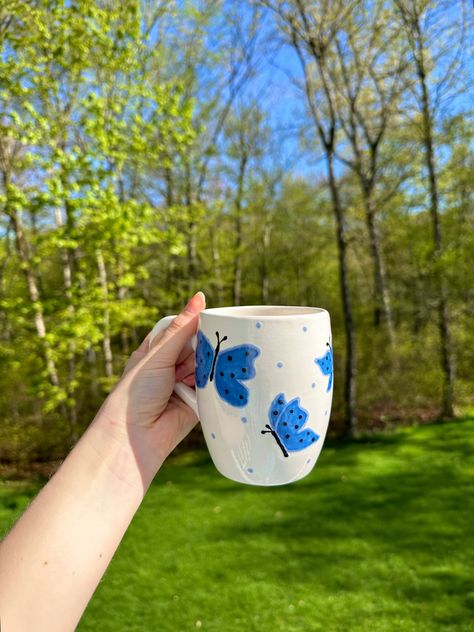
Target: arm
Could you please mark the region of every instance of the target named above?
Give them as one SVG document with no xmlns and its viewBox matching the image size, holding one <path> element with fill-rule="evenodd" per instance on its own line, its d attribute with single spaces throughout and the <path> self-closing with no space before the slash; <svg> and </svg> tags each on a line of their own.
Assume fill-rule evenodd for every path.
<svg viewBox="0 0 474 632">
<path fill-rule="evenodd" d="M 105 401 L 93 422 L 63 463 L 0 545 L 0 619 L 6 632 L 68 632 L 74 629 L 118 546 L 149 485 L 166 457 L 196 423 L 196 415 L 178 397 L 172 394 L 175 380 L 192 381 L 192 355 L 185 345 L 197 327 L 197 315 L 204 307 L 204 296 L 199 292 L 193 297 L 184 310 L 149 349 L 148 336 L 131 358 L 121 380 Z"/>
</svg>

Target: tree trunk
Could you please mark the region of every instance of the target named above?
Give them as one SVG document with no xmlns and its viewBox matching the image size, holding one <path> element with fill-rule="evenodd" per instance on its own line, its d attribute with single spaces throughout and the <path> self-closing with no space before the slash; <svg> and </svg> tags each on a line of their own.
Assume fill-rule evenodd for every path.
<svg viewBox="0 0 474 632">
<path fill-rule="evenodd" d="M 343 433 L 347 439 L 355 433 L 357 427 L 356 404 L 356 343 L 349 284 L 347 261 L 347 244 L 345 232 L 344 215 L 334 171 L 334 163 L 336 136 L 336 114 L 332 96 L 328 86 L 326 74 L 326 58 L 327 48 L 320 47 L 312 34 L 304 3 L 296 0 L 296 4 L 304 27 L 303 35 L 295 26 L 294 18 L 290 17 L 289 22 L 291 29 L 292 42 L 301 62 L 305 77 L 305 89 L 307 100 L 316 128 L 319 137 L 324 150 L 328 174 L 328 179 L 336 228 L 336 239 L 338 252 L 340 287 L 344 321 L 346 344 L 344 398 L 345 406 L 345 415 Z M 313 85 L 299 41 L 299 37 L 310 50 L 318 71 L 321 84 L 321 92 L 328 108 L 327 125 L 324 127 L 320 112 L 320 104 L 315 101 L 313 90 Z"/>
<path fill-rule="evenodd" d="M 185 166 L 185 173 L 186 177 L 185 186 L 185 200 L 188 216 L 187 247 L 188 275 L 188 289 L 190 295 L 194 292 L 196 280 L 198 264 L 197 263 L 197 240 L 195 216 L 195 210 L 193 204 L 191 170 L 189 160 L 187 160 Z"/>
<path fill-rule="evenodd" d="M 442 232 L 439 213 L 439 205 L 438 184 L 435 163 L 433 140 L 433 124 L 429 97 L 424 66 L 424 57 L 421 33 L 418 22 L 416 31 L 417 53 L 415 57 L 417 65 L 417 72 L 421 90 L 422 120 L 422 138 L 428 174 L 430 203 L 429 207 L 432 227 L 433 249 L 433 272 L 437 294 L 436 303 L 438 318 L 438 326 L 440 341 L 440 357 L 443 376 L 443 385 L 441 413 L 443 417 L 454 418 L 454 371 L 451 350 L 451 345 L 447 303 L 447 292 L 446 283 L 440 268 L 442 249 Z"/>
<path fill-rule="evenodd" d="M 393 349 L 395 347 L 396 337 L 389 293 L 384 262 L 381 249 L 379 231 L 378 231 L 375 208 L 373 197 L 373 192 L 370 188 L 363 186 L 363 195 L 367 228 L 368 229 L 370 250 L 373 264 L 373 269 L 375 302 L 374 311 L 374 325 L 378 326 L 383 318 L 386 324 L 390 343 Z"/>
<path fill-rule="evenodd" d="M 119 303 L 125 301 L 128 294 L 128 287 L 120 285 L 120 281 L 125 272 L 122 260 L 118 249 L 114 247 L 117 264 L 117 300 Z M 120 332 L 122 353 L 126 356 L 128 356 L 130 352 L 129 337 L 127 328 L 123 325 Z"/>
<path fill-rule="evenodd" d="M 11 220 L 15 236 L 15 244 L 21 263 L 21 268 L 24 274 L 26 281 L 30 300 L 33 307 L 35 328 L 41 343 L 50 383 L 55 387 L 59 387 L 59 379 L 49 343 L 46 338 L 46 327 L 44 319 L 42 302 L 41 301 L 36 277 L 30 257 L 30 248 L 24 230 L 21 217 L 18 211 L 7 207 L 6 211 Z M 4 176 L 5 189 L 8 197 L 8 185 Z"/>
<path fill-rule="evenodd" d="M 166 191 L 165 195 L 167 208 L 169 209 L 173 206 L 174 202 L 174 192 L 172 172 L 170 167 L 165 167 L 164 172 L 164 177 L 165 181 Z"/>
<path fill-rule="evenodd" d="M 77 420 L 77 404 L 75 398 L 75 388 L 74 388 L 76 373 L 75 359 L 76 349 L 75 341 L 72 337 L 68 342 L 68 357 L 67 361 L 68 367 L 68 384 L 67 388 L 68 394 L 68 418 L 70 429 L 70 439 L 73 444 L 78 440 Z M 70 318 L 74 319 L 75 310 L 73 302 L 72 289 L 72 270 L 70 254 L 67 248 L 61 248 L 61 257 L 63 272 L 63 280 L 65 297 L 67 302 L 67 310 Z M 55 213 L 55 217 L 57 228 L 63 228 L 63 216 L 60 208 L 56 206 Z"/>
<path fill-rule="evenodd" d="M 241 265 L 241 254 L 240 254 L 242 246 L 242 226 L 240 210 L 236 212 L 234 227 L 235 227 L 235 250 L 233 274 L 233 304 L 237 306 L 241 304 L 242 270 Z"/>
<path fill-rule="evenodd" d="M 98 389 L 99 380 L 97 368 L 97 355 L 93 346 L 88 348 L 86 354 L 87 362 L 89 366 L 90 383 L 90 392 L 95 401 L 99 396 L 99 387 Z"/>
<path fill-rule="evenodd" d="M 105 375 L 109 378 L 113 376 L 113 357 L 111 345 L 110 330 L 110 315 L 108 303 L 108 280 L 106 267 L 102 252 L 99 248 L 96 252 L 96 256 L 99 274 L 99 282 L 102 289 L 103 297 L 103 304 L 104 312 L 103 317 L 104 321 L 103 340 L 103 349 L 105 365 Z"/>
<path fill-rule="evenodd" d="M 344 399 L 345 403 L 345 415 L 344 436 L 348 438 L 354 435 L 357 426 L 356 407 L 356 343 L 348 276 L 347 255 L 347 245 L 344 222 L 344 216 L 334 171 L 334 156 L 330 149 L 326 146 L 326 157 L 332 203 L 336 226 L 336 235 L 338 250 L 340 285 L 346 340 L 345 387 Z"/>
<path fill-rule="evenodd" d="M 115 238 L 111 241 L 116 263 L 116 277 L 117 299 L 119 303 L 124 301 L 126 299 L 128 292 L 128 288 L 120 284 L 125 271 L 123 261 L 121 254 L 120 244 L 117 245 Z M 125 356 L 129 356 L 129 341 L 127 327 L 122 327 L 120 331 L 122 352 Z M 125 186 L 122 174 L 120 172 L 117 174 L 118 186 L 118 194 L 120 203 L 124 205 L 126 201 Z M 134 193 L 132 190 L 131 194 L 133 197 Z"/>
<path fill-rule="evenodd" d="M 215 229 L 215 225 L 210 225 L 209 228 L 211 248 L 212 264 L 212 274 L 215 280 L 215 296 L 216 304 L 220 305 L 222 301 L 222 294 L 223 288 L 222 277 L 219 248 L 217 241 L 217 232 Z"/>
<path fill-rule="evenodd" d="M 248 157 L 244 150 L 240 160 L 236 195 L 234 203 L 235 208 L 234 223 L 235 236 L 233 278 L 233 305 L 241 305 L 242 271 L 242 245 L 243 241 L 242 226 L 242 203 L 244 183 Z"/>
<path fill-rule="evenodd" d="M 261 266 L 260 265 L 261 275 L 261 300 L 263 305 L 269 304 L 269 272 L 268 259 L 270 246 L 271 226 L 266 214 L 263 228 L 262 241 Z"/>
<path fill-rule="evenodd" d="M 23 228 L 21 217 L 17 211 L 10 209 L 9 214 L 14 228 L 16 248 L 21 261 L 21 266 L 26 280 L 29 296 L 34 313 L 34 322 L 37 335 L 40 340 L 49 380 L 52 386 L 60 389 L 60 383 L 51 348 L 46 336 L 47 332 L 44 317 L 42 304 L 38 288 L 37 281 L 30 258 L 29 251 L 29 246 Z M 68 419 L 68 411 L 64 402 L 61 402 L 59 406 L 61 413 L 65 419 Z"/>
</svg>

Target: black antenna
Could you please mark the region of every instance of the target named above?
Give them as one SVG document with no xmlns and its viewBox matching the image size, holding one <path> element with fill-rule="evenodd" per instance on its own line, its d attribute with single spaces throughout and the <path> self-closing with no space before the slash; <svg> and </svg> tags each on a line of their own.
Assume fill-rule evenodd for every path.
<svg viewBox="0 0 474 632">
<path fill-rule="evenodd" d="M 288 453 L 280 440 L 280 439 L 275 431 L 267 424 L 264 427 L 268 429 L 266 430 L 261 430 L 261 434 L 271 433 L 273 437 L 274 437 L 284 456 L 287 457 L 289 456 Z"/>
<path fill-rule="evenodd" d="M 221 340 L 219 337 L 219 332 L 216 331 L 217 343 L 217 345 L 214 354 L 213 362 L 209 379 L 210 382 L 214 381 L 213 380 L 215 368 L 216 363 L 221 343 L 227 340 L 227 336 L 224 336 Z"/>
</svg>

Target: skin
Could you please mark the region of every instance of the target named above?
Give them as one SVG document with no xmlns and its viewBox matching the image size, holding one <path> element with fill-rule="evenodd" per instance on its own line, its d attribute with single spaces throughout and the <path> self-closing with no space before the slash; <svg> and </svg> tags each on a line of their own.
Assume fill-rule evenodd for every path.
<svg viewBox="0 0 474 632">
<path fill-rule="evenodd" d="M 196 414 L 172 392 L 176 380 L 194 385 L 194 357 L 189 340 L 196 330 L 199 312 L 206 307 L 204 295 L 199 291 L 163 333 L 155 338 L 150 348 L 149 335 L 131 356 L 120 381 L 104 402 L 92 423 L 55 474 L 45 486 L 0 545 L 0 615 L 2 628 L 8 632 L 64 632 L 74 630 L 156 473 L 170 452 L 190 431 L 197 422 Z"/>
</svg>

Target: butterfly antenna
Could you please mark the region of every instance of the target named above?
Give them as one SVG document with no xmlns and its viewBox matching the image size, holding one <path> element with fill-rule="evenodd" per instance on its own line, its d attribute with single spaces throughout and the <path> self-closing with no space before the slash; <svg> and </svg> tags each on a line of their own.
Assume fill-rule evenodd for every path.
<svg viewBox="0 0 474 632">
<path fill-rule="evenodd" d="M 217 345 L 215 350 L 214 355 L 209 381 L 211 382 L 213 381 L 215 368 L 216 363 L 221 343 L 226 340 L 227 340 L 227 336 L 224 336 L 221 340 L 219 337 L 219 332 L 216 331 Z"/>
<path fill-rule="evenodd" d="M 217 342 L 217 346 L 216 353 L 218 352 L 220 344 L 224 341 L 227 340 L 227 336 L 224 336 L 221 340 L 219 337 L 219 332 L 216 331 Z"/>
<path fill-rule="evenodd" d="M 261 434 L 263 434 L 270 433 L 274 438 L 277 444 L 280 448 L 281 449 L 284 456 L 284 457 L 288 457 L 288 453 L 277 434 L 267 423 L 264 427 L 269 429 L 267 430 L 261 430 Z"/>
</svg>

